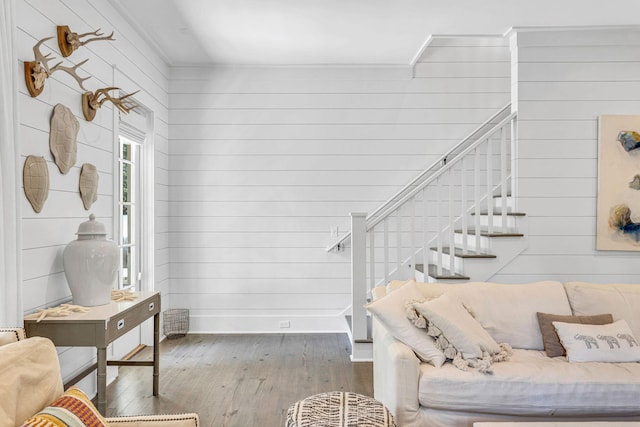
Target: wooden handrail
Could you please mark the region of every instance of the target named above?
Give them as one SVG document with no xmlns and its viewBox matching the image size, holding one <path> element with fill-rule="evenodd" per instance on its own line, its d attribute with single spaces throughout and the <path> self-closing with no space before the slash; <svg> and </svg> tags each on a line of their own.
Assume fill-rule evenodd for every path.
<svg viewBox="0 0 640 427">
<path fill-rule="evenodd" d="M 459 157 L 462 153 L 455 154 L 460 149 L 474 139 L 474 136 L 480 132 L 487 126 L 510 109 L 511 105 L 510 103 L 502 108 L 465 137 L 451 149 L 439 158 L 386 201 L 375 210 L 367 216 L 367 224 L 375 217 L 386 218 L 394 209 L 388 209 L 389 205 L 396 206 L 399 204 L 394 200 L 399 199 L 405 201 L 409 199 L 404 193 L 417 185 L 423 185 L 422 179 L 429 179 L 428 175 L 447 165 L 452 156 Z M 327 252 L 340 247 L 349 240 L 351 236 L 350 231 L 325 248 Z M 480 137 L 475 139 L 475 142 L 487 137 L 486 136 L 491 130 Z M 368 230 L 380 221 L 372 225 L 367 227 Z M 497 125 L 492 127 L 492 131 L 496 129 Z M 513 112 L 508 118 L 514 116 Z M 383 215 L 379 214 L 384 211 Z M 500 123 L 504 122 L 504 118 Z"/>
<path fill-rule="evenodd" d="M 367 221 L 367 231 L 374 227 L 409 200 L 416 196 L 418 192 L 442 175 L 457 164 L 455 160 L 448 163 L 435 172 L 401 199 L 386 209 L 385 212 L 377 217 Z M 455 159 L 460 159 L 465 157 L 470 152 L 483 142 L 492 137 L 497 132 L 513 120 L 518 114 L 514 112 L 504 119 L 488 132 L 483 135 L 457 155 Z"/>
</svg>

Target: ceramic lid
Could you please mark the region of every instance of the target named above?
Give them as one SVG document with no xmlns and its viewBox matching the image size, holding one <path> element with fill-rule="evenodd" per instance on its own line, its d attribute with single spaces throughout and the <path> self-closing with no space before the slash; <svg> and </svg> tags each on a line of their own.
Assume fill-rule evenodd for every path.
<svg viewBox="0 0 640 427">
<path fill-rule="evenodd" d="M 95 215 L 91 214 L 88 221 L 81 223 L 78 229 L 77 235 L 107 235 L 106 231 L 105 226 L 101 223 L 95 220 Z"/>
</svg>

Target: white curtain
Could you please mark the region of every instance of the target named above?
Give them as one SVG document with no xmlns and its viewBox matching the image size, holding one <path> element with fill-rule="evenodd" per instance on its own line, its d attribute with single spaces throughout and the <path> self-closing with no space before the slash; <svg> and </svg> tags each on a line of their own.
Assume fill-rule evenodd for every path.
<svg viewBox="0 0 640 427">
<path fill-rule="evenodd" d="M 19 228 L 19 198 L 20 182 L 17 178 L 18 170 L 18 144 L 17 135 L 18 131 L 17 108 L 17 79 L 19 65 L 15 52 L 15 0 L 3 0 L 0 4 L 0 64 L 0 251 L 0 326 L 20 326 L 22 322 L 22 302 L 20 265 Z"/>
</svg>

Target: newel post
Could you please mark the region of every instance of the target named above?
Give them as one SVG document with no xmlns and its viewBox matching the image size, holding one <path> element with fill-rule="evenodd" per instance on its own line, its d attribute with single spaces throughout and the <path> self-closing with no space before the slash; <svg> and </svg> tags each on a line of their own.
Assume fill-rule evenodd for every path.
<svg viewBox="0 0 640 427">
<path fill-rule="evenodd" d="M 352 308 L 352 345 L 358 341 L 367 339 L 367 317 L 365 308 L 367 291 L 366 280 L 366 213 L 360 212 L 350 212 L 351 220 L 351 274 Z"/>
</svg>

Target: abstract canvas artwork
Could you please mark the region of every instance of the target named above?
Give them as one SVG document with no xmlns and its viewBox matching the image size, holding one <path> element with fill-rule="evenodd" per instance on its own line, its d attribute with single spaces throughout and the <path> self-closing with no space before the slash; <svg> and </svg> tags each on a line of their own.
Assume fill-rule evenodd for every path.
<svg viewBox="0 0 640 427">
<path fill-rule="evenodd" d="M 599 119 L 598 162 L 597 233 L 596 247 L 600 250 L 640 251 L 640 115 L 602 115 Z"/>
</svg>

